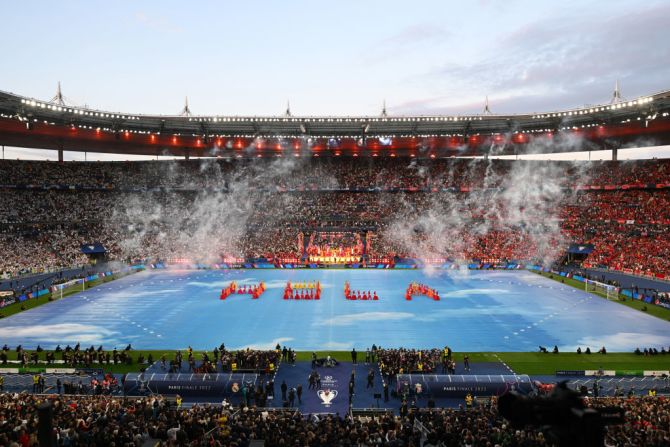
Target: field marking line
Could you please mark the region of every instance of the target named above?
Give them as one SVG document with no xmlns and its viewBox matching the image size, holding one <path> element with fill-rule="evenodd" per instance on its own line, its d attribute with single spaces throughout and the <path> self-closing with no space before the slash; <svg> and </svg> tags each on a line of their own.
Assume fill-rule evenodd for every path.
<svg viewBox="0 0 670 447">
<path fill-rule="evenodd" d="M 494 355 L 498 361 L 504 365 L 510 372 L 511 374 L 516 375 L 516 374 L 512 369 L 512 368 L 507 365 L 498 355 L 496 352 Z"/>
</svg>

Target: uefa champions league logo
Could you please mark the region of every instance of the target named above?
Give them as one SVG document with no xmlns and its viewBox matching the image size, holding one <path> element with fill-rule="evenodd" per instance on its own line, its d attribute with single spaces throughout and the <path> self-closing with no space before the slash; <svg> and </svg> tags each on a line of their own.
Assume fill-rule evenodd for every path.
<svg viewBox="0 0 670 447">
<path fill-rule="evenodd" d="M 337 390 L 332 390 L 327 389 L 323 390 L 319 390 L 317 393 L 318 397 L 322 400 L 323 405 L 327 407 L 331 406 L 330 405 L 333 400 L 338 395 Z"/>
<path fill-rule="evenodd" d="M 321 400 L 323 405 L 329 407 L 334 399 L 338 396 L 338 391 L 332 388 L 336 386 L 337 380 L 332 376 L 328 375 L 323 377 L 322 384 L 328 387 L 322 390 L 317 391 L 317 395 Z"/>
</svg>

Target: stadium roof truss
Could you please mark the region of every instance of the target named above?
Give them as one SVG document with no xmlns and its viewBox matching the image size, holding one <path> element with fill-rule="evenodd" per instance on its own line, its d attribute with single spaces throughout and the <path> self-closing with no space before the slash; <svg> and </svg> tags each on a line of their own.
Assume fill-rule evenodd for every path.
<svg viewBox="0 0 670 447">
<path fill-rule="evenodd" d="M 458 155 L 515 154 L 539 151 L 550 152 L 609 149 L 670 144 L 670 90 L 628 101 L 544 113 L 500 115 L 489 114 L 418 116 L 293 116 L 289 113 L 281 116 L 198 116 L 190 114 L 172 115 L 153 115 L 112 112 L 68 105 L 62 101 L 42 101 L 0 91 L 0 145 L 74 151 L 104 152 L 124 154 L 208 156 L 279 156 L 283 154 L 336 156 L 345 155 L 448 157 Z"/>
</svg>

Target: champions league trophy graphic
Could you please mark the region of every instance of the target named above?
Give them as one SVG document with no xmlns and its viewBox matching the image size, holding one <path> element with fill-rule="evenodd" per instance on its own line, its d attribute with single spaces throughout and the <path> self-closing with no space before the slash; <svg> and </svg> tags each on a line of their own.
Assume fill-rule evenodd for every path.
<svg viewBox="0 0 670 447">
<path fill-rule="evenodd" d="M 317 393 L 318 397 L 322 400 L 323 405 L 327 406 L 328 408 L 337 395 L 337 390 L 334 390 L 326 389 L 324 390 L 319 390 Z"/>
<path fill-rule="evenodd" d="M 327 387 L 322 390 L 317 391 L 317 395 L 320 399 L 325 407 L 330 407 L 333 400 L 338 396 L 338 391 L 333 388 L 337 386 L 337 379 L 329 375 L 323 376 L 323 384 Z"/>
</svg>

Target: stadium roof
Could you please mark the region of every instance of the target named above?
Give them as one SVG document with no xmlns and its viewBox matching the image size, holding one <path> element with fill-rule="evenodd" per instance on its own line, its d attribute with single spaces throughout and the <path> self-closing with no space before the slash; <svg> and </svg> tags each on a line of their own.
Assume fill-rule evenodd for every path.
<svg viewBox="0 0 670 447">
<path fill-rule="evenodd" d="M 282 116 L 193 116 L 186 103 L 182 115 L 152 115 L 108 111 L 67 105 L 59 89 L 57 95 L 49 102 L 0 91 L 0 145 L 59 150 L 152 155 L 227 156 L 270 156 L 284 152 L 307 151 L 316 155 L 347 155 L 398 156 L 416 154 L 420 156 L 445 157 L 457 155 L 509 154 L 533 152 L 561 152 L 647 146 L 670 143 L 670 90 L 626 101 L 619 98 L 616 90 L 612 103 L 539 113 L 501 115 L 491 114 L 487 103 L 482 115 L 396 116 L 387 115 L 385 109 L 380 116 L 292 116 L 289 110 Z"/>
</svg>

